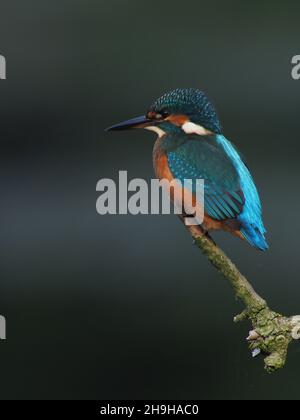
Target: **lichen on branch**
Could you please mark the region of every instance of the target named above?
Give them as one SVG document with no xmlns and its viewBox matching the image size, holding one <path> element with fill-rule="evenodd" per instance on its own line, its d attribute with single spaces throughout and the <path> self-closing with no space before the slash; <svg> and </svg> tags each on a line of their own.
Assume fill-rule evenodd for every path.
<svg viewBox="0 0 300 420">
<path fill-rule="evenodd" d="M 252 328 L 247 339 L 253 356 L 256 356 L 261 353 L 265 355 L 265 367 L 268 372 L 273 372 L 284 367 L 286 362 L 288 348 L 292 341 L 300 338 L 300 316 L 287 317 L 273 311 L 269 308 L 266 301 L 258 295 L 248 280 L 244 277 L 233 263 L 217 245 L 205 234 L 201 230 L 198 226 L 186 226 L 192 236 L 195 243 L 212 264 L 230 283 L 238 299 L 242 301 L 245 306 L 245 310 L 234 318 L 235 322 L 249 320 L 252 324 Z"/>
</svg>

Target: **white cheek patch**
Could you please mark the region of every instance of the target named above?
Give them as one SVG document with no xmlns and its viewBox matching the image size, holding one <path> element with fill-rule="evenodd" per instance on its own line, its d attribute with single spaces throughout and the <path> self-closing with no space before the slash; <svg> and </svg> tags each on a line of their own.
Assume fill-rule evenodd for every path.
<svg viewBox="0 0 300 420">
<path fill-rule="evenodd" d="M 187 122 L 182 125 L 182 129 L 186 134 L 190 134 L 205 135 L 211 134 L 211 132 L 202 126 L 191 122 L 189 122 L 191 121 Z"/>
<path fill-rule="evenodd" d="M 144 128 L 147 129 L 147 130 L 155 132 L 157 135 L 158 133 L 159 138 L 163 137 L 166 133 L 166 132 L 162 130 L 162 129 L 157 126 L 149 126 Z"/>
</svg>

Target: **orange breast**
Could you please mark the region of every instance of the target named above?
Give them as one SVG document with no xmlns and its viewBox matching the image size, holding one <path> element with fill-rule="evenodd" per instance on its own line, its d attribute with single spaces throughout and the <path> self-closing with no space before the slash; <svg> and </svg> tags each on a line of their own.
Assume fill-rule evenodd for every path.
<svg viewBox="0 0 300 420">
<path fill-rule="evenodd" d="M 184 203 L 191 203 L 196 210 L 197 208 L 198 214 L 202 214 L 203 208 L 200 207 L 201 204 L 197 202 L 195 195 L 188 189 L 183 187 L 180 182 L 173 182 L 174 178 L 170 170 L 166 153 L 161 149 L 160 145 L 161 140 L 158 140 L 156 145 L 154 149 L 153 157 L 155 173 L 158 179 L 162 180 L 164 179 L 172 183 L 172 188 L 168 191 L 170 195 L 170 199 L 181 208 L 184 208 Z"/>
</svg>

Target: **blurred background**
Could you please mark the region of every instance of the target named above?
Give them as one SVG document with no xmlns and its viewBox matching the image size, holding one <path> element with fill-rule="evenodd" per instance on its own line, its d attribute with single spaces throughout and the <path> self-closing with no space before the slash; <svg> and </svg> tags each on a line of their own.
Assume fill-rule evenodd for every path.
<svg viewBox="0 0 300 420">
<path fill-rule="evenodd" d="M 217 106 L 226 136 L 238 146 L 253 172 L 262 197 L 270 251 L 263 254 L 230 236 L 219 234 L 214 237 L 273 308 L 287 315 L 300 313 L 299 251 L 300 213 L 299 118 L 300 81 L 291 79 L 291 57 L 299 53 L 299 2 L 256 1 L 249 3 L 234 1 L 202 1 L 80 0 L 40 1 L 2 0 L 0 20 L 0 51 L 7 59 L 7 81 L 0 81 L 1 192 L 0 279 L 0 313 L 7 318 L 7 341 L 0 341 L 0 399 L 299 399 L 300 355 L 299 342 L 291 346 L 286 368 L 273 376 L 263 373 L 263 359 L 252 360 L 245 341 L 249 328 L 248 324 L 233 325 L 232 318 L 242 309 L 225 280 L 209 265 L 175 216 L 99 216 L 96 212 L 96 182 L 103 177 L 117 179 L 119 170 L 127 170 L 129 178 L 138 177 L 149 180 L 153 177 L 152 162 L 153 132 L 103 133 L 105 127 L 127 118 L 142 114 L 156 97 L 175 87 L 197 87 L 203 89 Z"/>
</svg>

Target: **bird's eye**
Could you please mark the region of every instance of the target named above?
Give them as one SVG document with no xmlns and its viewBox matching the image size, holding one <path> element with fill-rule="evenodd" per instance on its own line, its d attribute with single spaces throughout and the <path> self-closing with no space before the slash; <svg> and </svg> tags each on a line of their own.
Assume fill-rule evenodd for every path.
<svg viewBox="0 0 300 420">
<path fill-rule="evenodd" d="M 165 111 L 161 111 L 157 113 L 155 117 L 157 119 L 161 119 L 159 120 L 166 118 L 168 115 L 169 114 Z"/>
<path fill-rule="evenodd" d="M 147 118 L 150 119 L 162 120 L 166 118 L 168 115 L 169 114 L 165 111 L 163 111 L 157 112 L 151 111 L 147 113 Z"/>
</svg>

